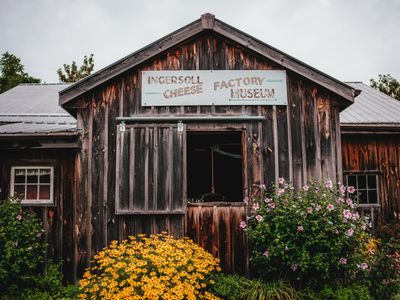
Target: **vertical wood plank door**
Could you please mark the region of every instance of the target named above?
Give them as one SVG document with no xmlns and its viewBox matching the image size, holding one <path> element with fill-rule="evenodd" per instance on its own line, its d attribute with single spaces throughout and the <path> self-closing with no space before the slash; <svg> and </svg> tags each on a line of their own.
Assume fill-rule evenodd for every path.
<svg viewBox="0 0 400 300">
<path fill-rule="evenodd" d="M 117 138 L 117 158 L 116 181 L 116 213 L 122 215 L 168 215 L 179 214 L 184 215 L 186 211 L 186 132 L 184 124 L 179 129 L 177 125 L 143 124 L 139 125 L 127 125 L 124 132 L 118 129 Z"/>
</svg>

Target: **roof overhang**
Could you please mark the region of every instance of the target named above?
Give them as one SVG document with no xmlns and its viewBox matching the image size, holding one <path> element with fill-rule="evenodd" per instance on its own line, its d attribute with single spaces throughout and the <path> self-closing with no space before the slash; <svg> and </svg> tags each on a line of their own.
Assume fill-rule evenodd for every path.
<svg viewBox="0 0 400 300">
<path fill-rule="evenodd" d="M 349 135 L 356 134 L 400 134 L 400 123 L 360 123 L 356 124 L 352 123 L 342 123 L 340 125 L 342 135 L 343 134 L 347 134 Z"/>
<path fill-rule="evenodd" d="M 215 18 L 213 14 L 203 14 L 201 18 L 170 34 L 131 54 L 64 89 L 59 92 L 60 97 L 59 100 L 60 105 L 66 108 L 66 104 L 101 84 L 133 68 L 159 54 L 189 39 L 202 32 L 214 32 L 225 37 L 250 50 L 316 83 L 330 91 L 338 95 L 347 102 L 346 105 L 353 103 L 355 98 L 359 93 L 356 89 L 302 62 L 287 54 Z"/>
</svg>

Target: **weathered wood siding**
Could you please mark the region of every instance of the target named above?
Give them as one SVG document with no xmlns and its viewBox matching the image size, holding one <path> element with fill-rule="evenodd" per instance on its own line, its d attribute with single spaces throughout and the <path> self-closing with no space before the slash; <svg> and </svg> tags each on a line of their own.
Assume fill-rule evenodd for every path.
<svg viewBox="0 0 400 300">
<path fill-rule="evenodd" d="M 244 178 L 244 195 L 251 195 L 258 192 L 259 185 L 264 182 L 268 185 L 277 181 L 278 177 L 285 177 L 299 187 L 310 177 L 320 178 L 326 176 L 335 179 L 340 168 L 340 152 L 336 149 L 341 137 L 337 128 L 338 116 L 337 96 L 312 82 L 287 70 L 288 98 L 288 106 L 217 106 L 141 107 L 141 70 L 254 70 L 285 69 L 280 66 L 224 38 L 211 33 L 199 35 L 156 57 L 149 58 L 147 62 L 101 85 L 68 104 L 71 109 L 76 109 L 79 128 L 83 129 L 82 138 L 82 148 L 76 160 L 76 182 L 75 229 L 73 237 L 75 270 L 74 277 L 81 274 L 95 252 L 100 250 L 112 240 L 121 240 L 132 234 L 158 232 L 162 229 L 179 236 L 184 233 L 185 215 L 170 214 L 124 215 L 116 215 L 116 184 L 120 184 L 119 199 L 129 207 L 129 202 L 134 207 L 147 200 L 141 198 L 131 202 L 129 191 L 136 190 L 135 182 L 126 176 L 117 181 L 116 171 L 121 159 L 123 169 L 134 171 L 141 166 L 131 161 L 151 159 L 152 155 L 142 157 L 148 146 L 138 145 L 144 141 L 137 140 L 134 147 L 124 142 L 124 148 L 116 150 L 121 137 L 117 127 L 116 117 L 144 115 L 148 116 L 165 115 L 245 115 L 262 116 L 266 119 L 261 122 L 187 124 L 187 131 L 192 130 L 208 131 L 213 130 L 240 130 L 244 132 Z M 144 197 L 148 197 L 148 205 L 154 205 L 154 187 L 144 192 Z M 148 185 L 155 177 L 150 173 L 155 171 L 150 167 L 147 171 L 149 177 L 141 177 L 140 180 L 147 180 Z M 209 221 L 222 223 L 213 216 Z M 132 137 L 125 131 L 126 141 Z M 168 178 L 168 174 L 160 175 L 160 178 Z M 144 152 L 137 150 L 129 151 L 145 147 Z M 179 191 L 177 196 L 183 195 L 184 191 Z M 234 218 L 241 218 L 241 214 L 236 214 Z"/>
<path fill-rule="evenodd" d="M 21 166 L 48 165 L 54 167 L 54 205 L 50 206 L 41 206 L 31 207 L 27 206 L 28 209 L 34 210 L 43 222 L 44 236 L 43 242 L 48 245 L 45 255 L 46 261 L 51 260 L 58 262 L 63 261 L 63 273 L 70 275 L 74 273 L 73 268 L 73 262 L 74 258 L 73 249 L 74 213 L 73 207 L 74 203 L 73 193 L 74 177 L 74 156 L 75 151 L 55 149 L 51 150 L 40 150 L 27 149 L 23 150 L 0 150 L 0 199 L 6 199 L 10 194 L 11 166 Z M 67 281 L 71 282 L 72 277 L 66 276 Z"/>
<path fill-rule="evenodd" d="M 396 221 L 400 221 L 400 172 L 399 168 L 400 164 L 400 135 L 395 135 L 373 134 L 369 135 L 363 134 L 358 135 L 350 134 L 342 134 L 342 147 L 343 171 L 358 172 L 365 172 L 372 171 L 378 173 L 379 183 L 380 210 L 377 210 L 376 220 L 378 223 Z"/>
<path fill-rule="evenodd" d="M 213 203 L 189 204 L 186 217 L 185 235 L 211 253 L 216 257 L 220 259 L 220 264 L 223 270 L 230 273 L 235 273 L 244 274 L 248 273 L 248 255 L 247 238 L 244 231 L 239 228 L 240 221 L 246 219 L 246 207 L 242 204 L 237 203 L 235 204 L 220 202 L 222 203 Z"/>
</svg>

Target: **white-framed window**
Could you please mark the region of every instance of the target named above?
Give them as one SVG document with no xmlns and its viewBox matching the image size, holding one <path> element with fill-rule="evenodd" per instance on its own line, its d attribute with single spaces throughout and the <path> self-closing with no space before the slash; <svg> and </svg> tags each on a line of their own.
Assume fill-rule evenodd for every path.
<svg viewBox="0 0 400 300">
<path fill-rule="evenodd" d="M 21 204 L 37 205 L 50 204 L 50 205 L 54 203 L 54 168 L 51 166 L 11 166 L 11 184 L 10 191 L 12 195 L 21 200 Z"/>
<path fill-rule="evenodd" d="M 360 206 L 379 206 L 379 179 L 378 174 L 374 173 L 351 173 L 346 175 L 346 184 L 349 186 L 353 186 L 356 190 L 356 194 L 358 197 Z"/>
</svg>

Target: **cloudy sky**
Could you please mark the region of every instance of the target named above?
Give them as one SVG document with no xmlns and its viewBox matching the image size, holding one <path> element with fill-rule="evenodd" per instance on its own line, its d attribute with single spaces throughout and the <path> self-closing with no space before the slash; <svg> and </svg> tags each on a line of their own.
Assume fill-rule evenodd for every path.
<svg viewBox="0 0 400 300">
<path fill-rule="evenodd" d="M 74 59 L 80 64 L 84 55 L 94 53 L 96 71 L 102 68 L 167 34 L 199 18 L 202 13 L 210 12 L 221 20 L 269 44 L 338 79 L 345 81 L 362 81 L 367 82 L 378 74 L 390 74 L 400 80 L 400 0 L 223 0 L 64 0 L 0 0 L 0 54 L 8 51 L 20 57 L 28 74 L 40 78 L 45 82 L 58 82 L 56 70 L 65 63 L 71 63 Z"/>
</svg>

